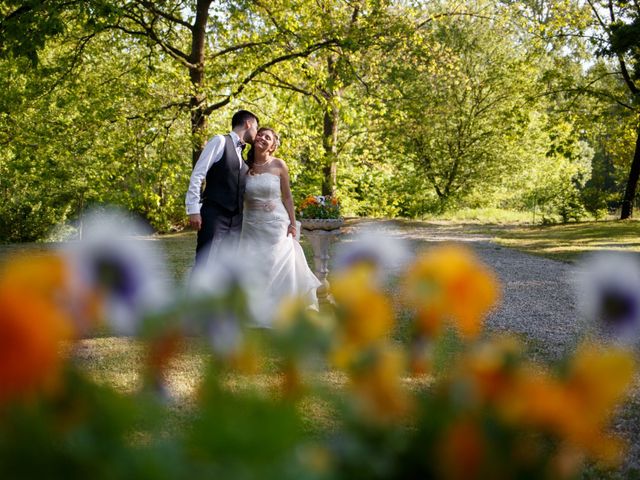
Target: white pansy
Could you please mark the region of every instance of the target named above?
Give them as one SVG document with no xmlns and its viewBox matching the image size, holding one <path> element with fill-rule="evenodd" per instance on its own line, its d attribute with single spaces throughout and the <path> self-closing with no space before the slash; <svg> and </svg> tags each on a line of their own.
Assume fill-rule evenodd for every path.
<svg viewBox="0 0 640 480">
<path fill-rule="evenodd" d="M 164 268 L 164 257 L 158 247 L 157 241 L 142 237 L 151 233 L 141 224 L 114 210 L 89 213 L 84 220 L 82 240 L 65 244 L 65 254 L 73 273 L 74 288 L 76 292 L 94 294 L 101 300 L 104 314 L 109 325 L 116 334 L 131 335 L 138 333 L 143 319 L 147 315 L 156 313 L 167 306 L 170 300 L 169 277 Z"/>
<path fill-rule="evenodd" d="M 224 317 L 228 317 L 228 301 L 232 296 L 236 298 L 240 296 L 246 299 L 242 305 L 235 303 L 232 308 L 247 311 L 249 318 L 241 318 L 245 311 L 237 311 L 238 321 L 246 321 L 262 324 L 266 322 L 265 315 L 267 310 L 263 284 L 265 277 L 260 268 L 260 259 L 247 253 L 241 254 L 235 246 L 225 243 L 216 247 L 216 251 L 205 264 L 195 267 L 191 275 L 188 288 L 188 301 L 205 302 L 217 299 L 221 301 L 213 302 L 221 306 L 219 311 L 210 310 L 205 320 L 199 314 L 200 322 L 217 322 L 217 316 L 222 312 Z"/>
<path fill-rule="evenodd" d="M 640 337 L 640 262 L 638 256 L 634 254 L 616 253 L 599 253 L 588 257 L 580 264 L 576 280 L 578 307 L 587 321 L 598 330 L 624 342 L 636 342 Z"/>
<path fill-rule="evenodd" d="M 214 321 L 209 322 L 207 326 L 207 337 L 211 346 L 216 353 L 223 357 L 229 357 L 238 352 L 241 348 L 244 337 L 240 326 L 235 316 L 231 315 L 229 316 L 217 316 Z"/>
<path fill-rule="evenodd" d="M 389 235 L 372 228 L 368 228 L 360 232 L 350 241 L 343 241 L 336 248 L 335 270 L 341 270 L 358 263 L 367 263 L 375 266 L 380 273 L 398 270 L 404 267 L 412 258 L 409 247 L 406 241 Z"/>
</svg>

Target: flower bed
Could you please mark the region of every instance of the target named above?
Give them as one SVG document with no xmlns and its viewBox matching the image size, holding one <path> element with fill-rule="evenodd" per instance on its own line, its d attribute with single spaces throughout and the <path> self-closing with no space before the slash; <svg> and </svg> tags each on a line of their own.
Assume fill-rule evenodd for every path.
<svg viewBox="0 0 640 480">
<path fill-rule="evenodd" d="M 546 367 L 528 360 L 522 344 L 516 337 L 483 332 L 484 320 L 500 299 L 500 286 L 494 273 L 467 248 L 441 244 L 411 259 L 392 283 L 386 278 L 388 259 L 399 258 L 392 245 L 374 240 L 345 256 L 331 279 L 331 293 L 337 305 L 333 311 L 311 312 L 304 301 L 288 300 L 282 305 L 272 329 L 256 331 L 243 289 L 253 270 L 235 255 L 193 275 L 188 292 L 168 287 L 150 264 L 159 255 L 142 255 L 153 246 L 120 238 L 123 222 L 117 219 L 94 232 L 88 223 L 85 240 L 62 253 L 8 260 L 0 273 L 0 457 L 0 478 L 44 478 L 48 471 L 61 478 L 89 478 L 97 472 L 105 478 L 240 478 L 340 480 L 350 478 L 580 478 L 588 459 L 608 468 L 620 464 L 625 445 L 607 429 L 634 376 L 635 360 L 632 349 L 583 341 L 558 364 Z M 139 362 L 141 387 L 127 394 L 89 378 L 80 367 L 74 342 L 104 330 L 141 339 L 146 347 Z M 593 323 L 600 321 L 627 339 L 637 339 L 637 308 L 607 310 L 612 298 L 627 299 L 626 287 L 640 288 L 640 271 L 631 261 L 626 279 L 617 287 L 607 262 L 596 265 L 596 282 L 583 282 Z M 207 367 L 190 404 L 174 403 L 166 391 L 167 370 L 179 357 L 181 345 L 195 335 L 203 339 Z M 345 379 L 344 388 L 326 388 L 327 375 Z M 394 336 L 400 319 L 408 336 L 401 342 Z M 180 410 L 179 426 L 170 420 Z M 315 414 L 314 428 L 309 428 L 309 416 Z M 246 386 L 250 378 L 255 378 L 257 387 Z"/>
</svg>

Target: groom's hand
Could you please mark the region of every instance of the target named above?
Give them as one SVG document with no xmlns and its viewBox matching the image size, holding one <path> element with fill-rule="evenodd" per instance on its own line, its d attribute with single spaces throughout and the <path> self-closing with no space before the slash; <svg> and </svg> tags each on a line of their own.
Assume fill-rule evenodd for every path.
<svg viewBox="0 0 640 480">
<path fill-rule="evenodd" d="M 190 214 L 189 217 L 190 226 L 197 231 L 201 230 L 202 222 L 202 218 L 200 214 Z"/>
</svg>

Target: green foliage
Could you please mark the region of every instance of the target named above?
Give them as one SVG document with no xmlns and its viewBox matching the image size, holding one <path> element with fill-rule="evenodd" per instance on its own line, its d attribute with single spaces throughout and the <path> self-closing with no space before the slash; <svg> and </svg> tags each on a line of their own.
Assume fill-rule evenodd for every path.
<svg viewBox="0 0 640 480">
<path fill-rule="evenodd" d="M 0 240 L 4 242 L 33 241 L 45 238 L 53 228 L 63 219 L 67 217 L 68 210 L 63 206 L 58 207 L 51 205 L 47 205 L 47 200 L 26 194 L 23 198 L 14 195 L 0 207 Z"/>
<path fill-rule="evenodd" d="M 85 378 L 80 372 L 70 369 L 65 380 L 71 387 L 52 399 L 39 400 L 31 404 L 12 406 L 11 411 L 4 410 L 1 414 L 3 427 L 0 431 L 0 474 L 4 478 L 61 478 L 80 479 L 89 477 L 101 479 L 116 478 L 154 478 L 150 465 L 143 465 L 149 457 L 142 446 L 131 448 L 125 440 L 143 425 L 132 400 L 119 395 L 112 389 L 99 386 Z"/>
<path fill-rule="evenodd" d="M 586 186 L 580 194 L 582 203 L 586 211 L 596 220 L 601 220 L 605 218 L 608 212 L 608 208 L 607 195 L 596 187 L 590 186 Z"/>
<path fill-rule="evenodd" d="M 640 7 L 637 3 L 627 2 L 616 2 L 615 6 L 617 7 L 616 18 L 610 24 L 609 36 L 610 41 L 608 45 L 601 49 L 601 53 L 607 55 L 622 56 L 630 59 L 633 67 L 634 76 L 634 80 L 640 81 Z"/>
<path fill-rule="evenodd" d="M 638 15 L 629 1 L 614 5 L 626 13 L 611 27 L 611 39 L 594 47 L 582 35 L 594 28 L 592 10 L 581 2 L 487 1 L 404 3 L 369 1 L 357 3 L 293 1 L 212 3 L 209 10 L 202 78 L 195 82 L 193 65 L 175 52 L 189 53 L 194 36 L 184 23 L 194 21 L 195 3 L 168 1 L 158 3 L 93 0 L 86 2 L 3 2 L 0 9 L 0 188 L 0 241 L 44 239 L 52 228 L 63 223 L 79 224 L 88 205 L 112 203 L 142 215 L 158 232 L 179 229 L 185 224 L 183 201 L 188 182 L 192 154 L 211 134 L 228 131 L 233 110 L 248 107 L 279 132 L 284 142 L 277 154 L 288 163 L 297 205 L 309 194 L 320 194 L 332 181 L 346 215 L 415 217 L 465 209 L 503 208 L 534 212 L 550 221 L 568 221 L 589 214 L 597 217 L 616 204 L 625 186 L 637 134 L 637 101 L 607 56 L 594 59 L 593 54 L 622 55 L 636 69 L 637 43 L 634 36 Z M 202 125 L 194 125 L 195 104 L 206 118 Z M 153 26 L 156 38 L 144 32 L 140 22 Z M 594 153 L 592 181 L 589 173 L 590 153 Z"/>
<path fill-rule="evenodd" d="M 528 113 L 525 105 L 526 96 L 534 86 L 531 67 L 523 51 L 514 46 L 514 33 L 497 9 L 485 6 L 492 16 L 490 20 L 473 9 L 483 10 L 483 5 L 469 5 L 466 15 L 437 18 L 415 33 L 409 42 L 399 50 L 404 62 L 393 61 L 386 67 L 389 100 L 387 104 L 385 126 L 404 155 L 415 164 L 417 173 L 428 181 L 438 198 L 441 210 L 445 210 L 471 194 L 475 190 L 482 191 L 521 171 L 525 160 L 516 154 L 521 138 L 527 134 Z"/>
<path fill-rule="evenodd" d="M 166 231 L 183 221 L 182 191 L 188 180 L 190 159 L 184 148 L 188 145 L 183 123 L 178 120 L 175 111 L 159 109 L 158 104 L 172 98 L 173 69 L 161 66 L 152 70 L 145 65 L 145 51 L 128 45 L 129 57 L 122 57 L 120 50 L 126 46 L 121 37 L 113 36 L 109 41 L 86 47 L 87 61 L 76 72 L 62 47 L 53 47 L 42 52 L 39 71 L 21 71 L 11 62 L 0 62 L 0 68 L 8 77 L 0 104 L 0 135 L 10 146 L 0 154 L 1 186 L 5 201 L 0 208 L 0 241 L 20 241 L 44 238 L 53 226 L 71 220 L 80 220 L 83 212 L 89 205 L 107 203 L 119 205 L 142 215 L 159 231 Z M 71 68 L 75 76 L 64 79 L 64 88 L 48 89 L 56 76 L 69 74 Z"/>
<path fill-rule="evenodd" d="M 620 187 L 614 176 L 615 171 L 611 156 L 600 143 L 600 149 L 594 156 L 592 160 L 592 174 L 590 179 L 586 183 L 581 192 L 582 201 L 586 209 L 597 221 L 605 217 L 610 208 L 615 208 L 618 203 Z"/>
<path fill-rule="evenodd" d="M 269 399 L 259 392 L 238 394 L 226 391 L 220 387 L 219 380 L 212 377 L 220 373 L 212 371 L 203 389 L 202 403 L 206 406 L 187 433 L 186 448 L 189 454 L 199 459 L 195 466 L 195 476 L 202 478 L 214 478 L 218 477 L 233 478 L 295 479 L 308 477 L 295 457 L 295 451 L 304 434 L 301 421 L 292 405 L 281 399 Z M 253 452 L 249 457 L 245 452 Z M 260 429 L 254 428 L 259 424 Z"/>
<path fill-rule="evenodd" d="M 39 53 L 49 38 L 59 35 L 65 31 L 64 13 L 65 9 L 63 2 L 44 2 L 37 0 L 5 0 L 0 5 L 0 56 L 10 57 L 26 57 L 34 67 L 38 63 Z"/>
</svg>

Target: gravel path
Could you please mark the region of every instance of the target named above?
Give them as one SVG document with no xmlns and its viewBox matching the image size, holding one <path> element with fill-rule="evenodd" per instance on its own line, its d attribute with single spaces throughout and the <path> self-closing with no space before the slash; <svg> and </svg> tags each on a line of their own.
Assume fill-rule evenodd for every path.
<svg viewBox="0 0 640 480">
<path fill-rule="evenodd" d="M 492 243 L 490 236 L 469 233 L 469 228 L 464 226 L 390 221 L 359 222 L 348 228 L 345 240 L 352 234 L 372 226 L 390 236 L 408 240 L 415 250 L 445 241 L 461 242 L 473 248 L 482 261 L 494 270 L 500 279 L 502 290 L 502 301 L 487 321 L 487 329 L 494 331 L 505 331 L 527 336 L 533 356 L 541 355 L 548 360 L 558 358 L 566 348 L 571 346 L 581 334 L 581 327 L 576 309 L 571 277 L 577 266 L 524 253 Z"/>
</svg>

